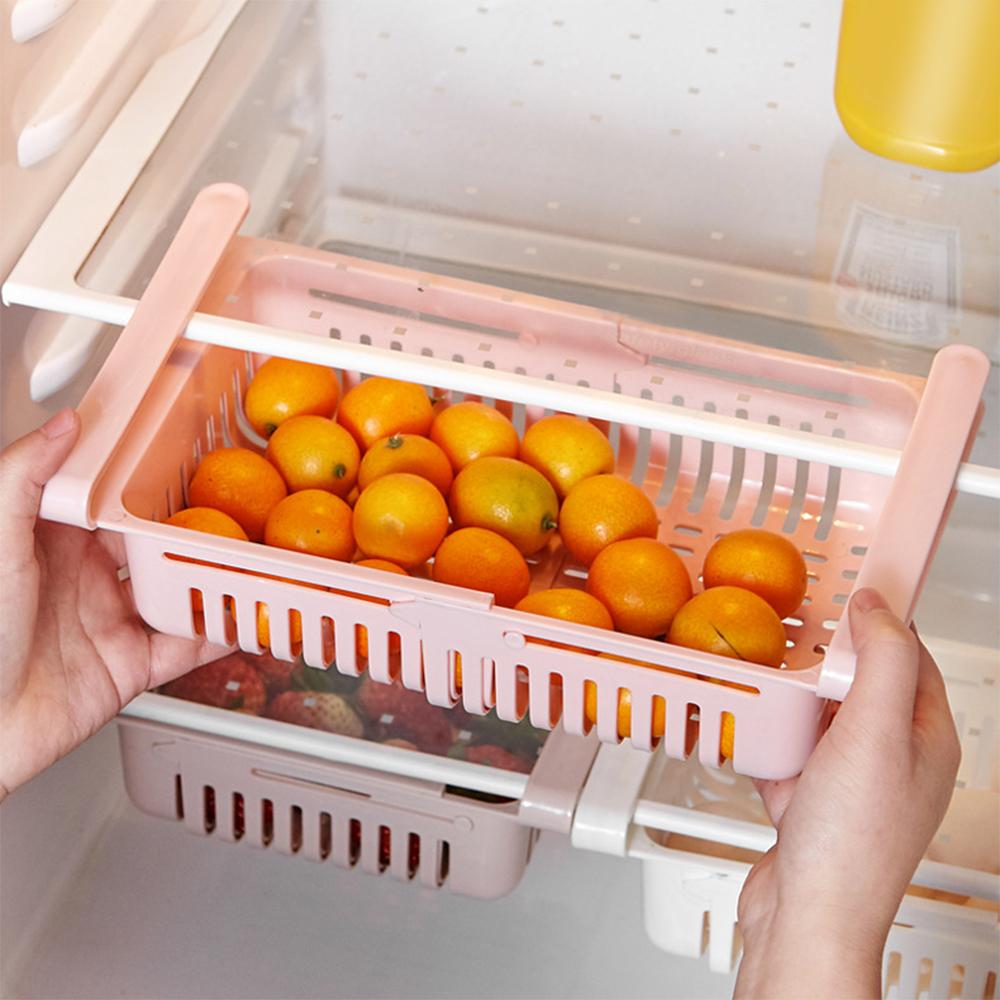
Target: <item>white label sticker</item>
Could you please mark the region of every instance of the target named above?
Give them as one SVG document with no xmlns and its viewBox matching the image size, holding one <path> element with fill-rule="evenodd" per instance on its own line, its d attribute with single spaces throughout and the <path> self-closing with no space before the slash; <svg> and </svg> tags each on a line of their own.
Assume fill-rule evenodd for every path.
<svg viewBox="0 0 1000 1000">
<path fill-rule="evenodd" d="M 949 327 L 958 322 L 960 315 L 960 252 L 959 229 L 891 215 L 855 202 L 838 256 L 833 280 L 841 290 L 837 305 L 838 316 L 851 327 L 895 341 L 923 346 L 940 346 L 947 339 Z"/>
<path fill-rule="evenodd" d="M 231 680 L 226 683 L 225 687 L 227 691 L 234 692 L 239 691 L 241 684 L 239 681 Z"/>
</svg>

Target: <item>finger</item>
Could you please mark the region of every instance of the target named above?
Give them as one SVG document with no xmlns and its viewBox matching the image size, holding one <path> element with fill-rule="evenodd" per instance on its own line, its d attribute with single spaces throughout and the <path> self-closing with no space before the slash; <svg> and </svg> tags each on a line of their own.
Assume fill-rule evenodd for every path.
<svg viewBox="0 0 1000 1000">
<path fill-rule="evenodd" d="M 780 825 L 783 816 L 794 794 L 799 778 L 797 776 L 792 778 L 779 780 L 763 780 L 755 779 L 754 784 L 762 800 L 769 817 L 776 828 Z"/>
<path fill-rule="evenodd" d="M 838 716 L 837 725 L 862 725 L 876 731 L 886 726 L 889 731 L 908 732 L 912 723 L 919 668 L 919 643 L 915 636 L 889 609 L 881 595 L 875 590 L 866 588 L 857 592 L 849 606 L 851 631 L 856 657 L 855 677 Z"/>
<path fill-rule="evenodd" d="M 188 672 L 196 667 L 221 658 L 235 651 L 236 645 L 227 646 L 213 643 L 200 639 L 189 639 L 152 632 L 149 636 L 150 660 L 150 674 L 147 687 L 156 687 Z"/>
<path fill-rule="evenodd" d="M 919 665 L 914 715 L 915 719 L 922 712 L 937 711 L 944 707 L 950 720 L 952 716 L 946 685 L 940 669 L 935 659 L 921 639 L 916 622 L 912 621 L 909 628 L 917 638 L 919 646 Z"/>
<path fill-rule="evenodd" d="M 44 486 L 61 465 L 75 443 L 79 433 L 79 418 L 73 409 L 63 409 L 40 428 L 14 442 L 0 456 L 0 536 L 3 540 L 5 573 L 16 573 L 35 567 L 34 529 Z"/>
<path fill-rule="evenodd" d="M 940 670 L 932 655 L 921 641 L 919 645 L 919 661 L 917 687 L 913 716 L 914 725 L 924 727 L 931 726 L 941 732 L 954 731 L 955 726 L 945 683 Z"/>
<path fill-rule="evenodd" d="M 96 534 L 99 542 L 114 560 L 118 567 L 125 567 L 127 562 L 125 551 L 124 536 L 117 532 L 101 530 L 97 530 Z"/>
</svg>

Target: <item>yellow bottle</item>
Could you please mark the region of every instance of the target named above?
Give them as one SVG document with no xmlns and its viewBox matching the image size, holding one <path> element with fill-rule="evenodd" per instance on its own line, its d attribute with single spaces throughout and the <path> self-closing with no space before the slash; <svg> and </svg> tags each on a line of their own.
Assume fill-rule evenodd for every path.
<svg viewBox="0 0 1000 1000">
<path fill-rule="evenodd" d="M 1000 0 L 844 0 L 835 89 L 836 108 L 847 132 L 860 146 L 888 158 L 939 170 L 970 171 L 985 168 L 1000 160 Z"/>
</svg>

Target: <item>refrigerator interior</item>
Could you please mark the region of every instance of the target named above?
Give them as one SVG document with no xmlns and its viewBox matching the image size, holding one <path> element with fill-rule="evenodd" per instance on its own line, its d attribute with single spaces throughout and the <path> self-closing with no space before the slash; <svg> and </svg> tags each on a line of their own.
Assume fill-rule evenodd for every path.
<svg viewBox="0 0 1000 1000">
<path fill-rule="evenodd" d="M 246 3 L 178 114 L 103 229 L 93 233 L 79 279 L 83 291 L 133 298 L 141 293 L 196 190 L 216 180 L 236 181 L 251 191 L 252 211 L 242 231 L 605 308 L 655 322 L 860 365 L 926 375 L 933 350 L 956 339 L 988 350 L 994 363 L 972 462 L 1000 467 L 997 349 L 999 169 L 968 175 L 942 175 L 880 160 L 854 147 L 839 127 L 831 99 L 838 5 L 784 2 L 564 4 L 445 2 L 428 11 L 396 0 L 369 2 Z M 482 902 L 197 837 L 136 812 L 122 791 L 114 726 L 6 802 L 2 816 L 4 994 L 11 996 L 720 996 L 733 984 L 701 960 L 670 957 L 650 943 L 641 921 L 639 862 L 572 848 L 565 837 L 542 833 L 521 884 L 506 899 Z M 997 791 L 998 504 L 982 497 L 959 496 L 916 614 L 923 634 L 950 658 L 970 658 L 985 671 L 974 770 L 961 779 L 972 788 Z M 79 395 L 113 340 L 118 327 L 80 320 L 94 353 L 43 403 L 29 400 L 29 373 L 53 348 L 29 310 L 7 309 L 2 344 L 4 442 Z M 724 797 L 717 809 L 740 819 L 746 803 Z M 651 781 L 643 797 L 666 800 L 677 792 Z"/>
</svg>

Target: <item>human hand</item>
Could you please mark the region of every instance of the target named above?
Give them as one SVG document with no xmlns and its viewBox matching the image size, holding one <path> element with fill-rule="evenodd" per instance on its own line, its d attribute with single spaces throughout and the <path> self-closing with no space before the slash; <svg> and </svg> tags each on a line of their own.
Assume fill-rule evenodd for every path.
<svg viewBox="0 0 1000 1000">
<path fill-rule="evenodd" d="M 15 442 L 0 454 L 0 536 L 3 558 L 0 621 L 0 799 L 92 735 L 136 695 L 223 655 L 227 649 L 206 642 L 148 633 L 134 611 L 127 585 L 119 580 L 118 569 L 126 563 L 121 539 L 118 535 L 36 520 L 43 486 L 61 465 L 79 436 L 79 417 L 69 408 L 55 415 L 41 428 Z"/>
<path fill-rule="evenodd" d="M 868 589 L 857 592 L 848 609 L 857 660 L 855 679 L 843 703 L 800 776 L 784 781 L 758 783 L 758 789 L 778 833 L 777 843 L 751 870 L 739 900 L 739 917 L 745 952 L 736 987 L 736 996 L 881 997 L 881 957 L 889 928 L 915 869 L 948 808 L 960 759 L 960 747 L 941 674 L 923 643 L 892 614 L 877 591 Z"/>
</svg>

